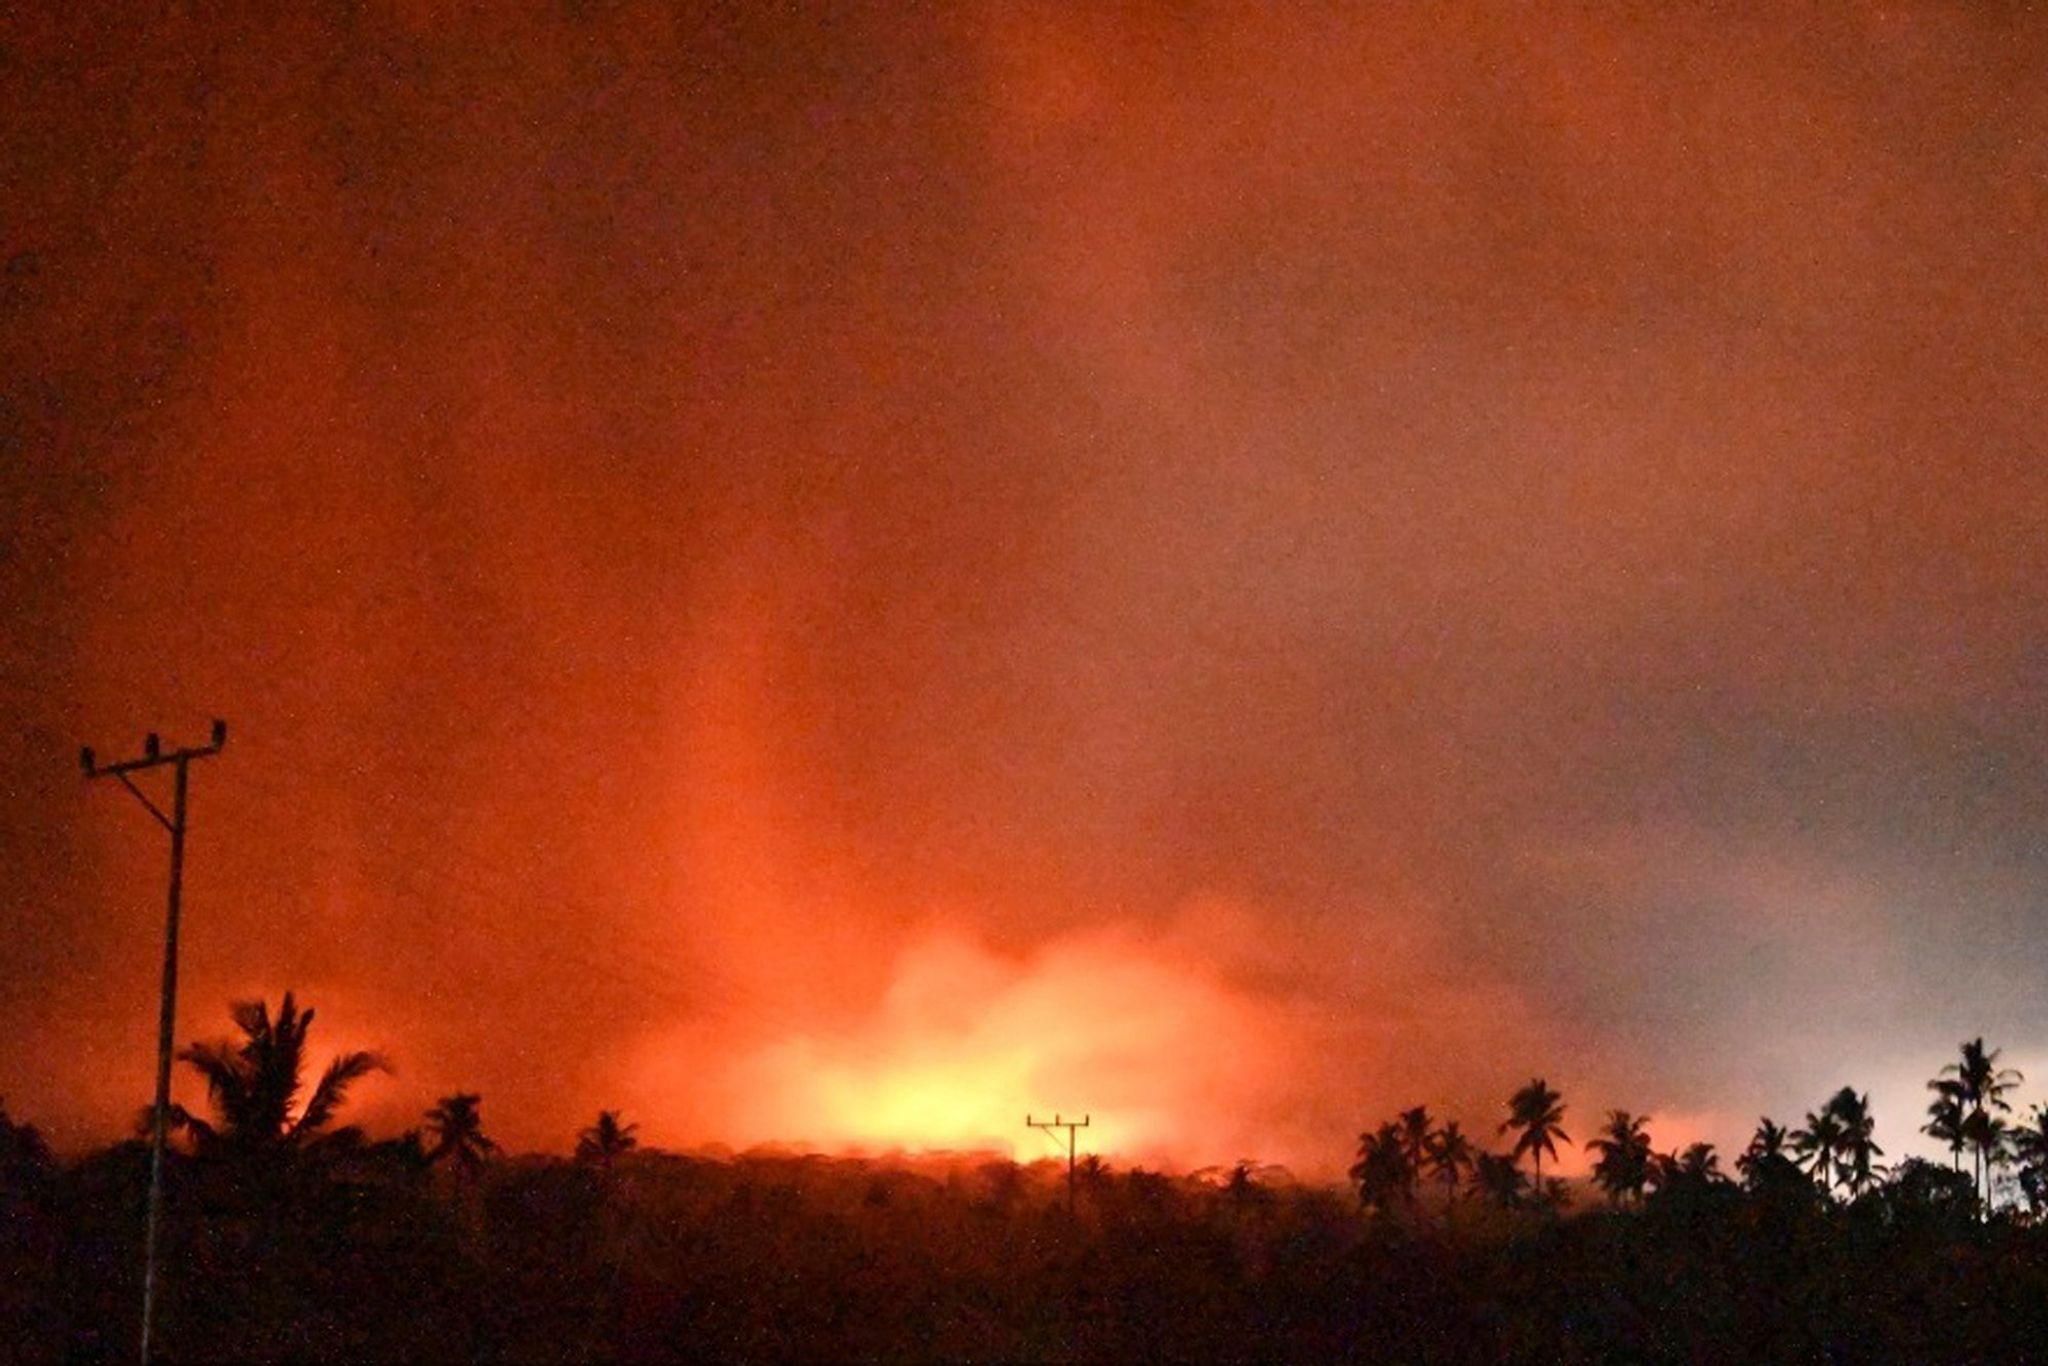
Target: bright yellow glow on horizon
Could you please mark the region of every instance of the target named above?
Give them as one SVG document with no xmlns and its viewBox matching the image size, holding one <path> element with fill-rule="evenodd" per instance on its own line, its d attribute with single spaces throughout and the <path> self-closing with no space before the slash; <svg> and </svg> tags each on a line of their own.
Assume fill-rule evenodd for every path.
<svg viewBox="0 0 2048 1366">
<path fill-rule="evenodd" d="M 858 1145 L 901 1149 L 995 1149 L 1015 1153 L 1024 1113 L 1016 1098 L 1028 1095 L 1033 1060 L 1020 1052 L 1012 1051 L 980 1059 L 960 1057 L 884 1063 L 873 1069 L 827 1065 L 815 1083 L 830 1128 Z"/>
</svg>

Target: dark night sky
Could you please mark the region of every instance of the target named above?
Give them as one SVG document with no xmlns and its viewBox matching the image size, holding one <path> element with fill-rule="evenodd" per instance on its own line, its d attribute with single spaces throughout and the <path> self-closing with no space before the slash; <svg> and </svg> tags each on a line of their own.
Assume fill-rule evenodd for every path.
<svg viewBox="0 0 2048 1366">
<path fill-rule="evenodd" d="M 459 1085 L 512 1145 L 561 1147 L 599 1105 L 623 1106 L 657 1142 L 1014 1140 L 1025 1108 L 1093 1109 L 1119 1152 L 1340 1165 L 1363 1122 L 1422 1099 L 1488 1133 L 1507 1089 L 1539 1072 L 1565 1091 L 1580 1133 L 1609 1105 L 1656 1113 L 1661 1137 L 1741 1142 L 1760 1110 L 1793 1120 L 1845 1081 L 1869 1089 L 1894 1155 L 1920 1120 L 1920 1080 L 1979 1032 L 2048 1084 L 2048 468 L 2048 17 L 2024 5 L 1885 6 L 1798 17 L 1671 5 L 1367 16 L 1347 6 L 875 6 L 839 12 L 568 3 L 526 19 L 367 2 L 243 29 L 179 4 L 149 17 L 31 2 L 0 19 L 0 922 L 0 1095 L 70 1145 L 111 1134 L 148 1097 L 163 841 L 122 792 L 79 779 L 74 752 L 235 725 L 228 753 L 197 770 L 182 1038 L 225 1031 L 228 998 L 298 988 L 326 1045 L 385 1047 L 399 1071 L 362 1087 L 356 1116 L 389 1128 Z"/>
</svg>

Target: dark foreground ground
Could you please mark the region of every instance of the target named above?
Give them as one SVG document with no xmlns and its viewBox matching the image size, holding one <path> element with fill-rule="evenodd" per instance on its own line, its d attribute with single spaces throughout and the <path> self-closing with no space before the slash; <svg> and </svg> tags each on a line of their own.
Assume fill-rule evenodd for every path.
<svg viewBox="0 0 2048 1366">
<path fill-rule="evenodd" d="M 466 1181 L 425 1166 L 415 1144 L 352 1147 L 287 1169 L 253 1172 L 184 1160 L 175 1168 L 159 1336 L 164 1360 L 1222 1359 L 1328 1361 L 2024 1361 L 2048 1359 L 2048 1230 L 2003 1218 L 1981 1224 L 1950 1185 L 1897 1181 L 1847 1207 L 1826 1205 L 1807 1187 L 1757 1193 L 1722 1184 L 1658 1193 L 1639 1210 L 1563 1215 L 1428 1203 L 1367 1219 L 1347 1196 L 1262 1179 L 1208 1180 L 1100 1170 L 1085 1177 L 1070 1217 L 1062 1172 L 972 1160 L 892 1166 L 810 1157 L 709 1160 L 636 1152 L 610 1170 L 543 1159 L 496 1163 Z M 0 1356 L 28 1360 L 133 1359 L 146 1151 L 130 1144 L 70 1165 L 11 1171 L 0 1197 Z"/>
</svg>

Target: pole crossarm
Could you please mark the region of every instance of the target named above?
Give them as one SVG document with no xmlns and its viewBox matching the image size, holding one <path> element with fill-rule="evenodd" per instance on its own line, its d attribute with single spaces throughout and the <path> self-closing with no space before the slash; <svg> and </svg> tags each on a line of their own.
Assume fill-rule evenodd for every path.
<svg viewBox="0 0 2048 1366">
<path fill-rule="evenodd" d="M 183 748 L 151 757 L 147 756 L 103 765 L 94 760 L 86 769 L 86 776 L 93 778 L 104 776 L 118 776 L 159 766 L 213 756 L 221 751 L 222 745 Z M 92 754 L 89 749 L 81 754 Z"/>
<path fill-rule="evenodd" d="M 109 776 L 122 777 L 129 773 L 169 764 L 181 764 L 220 753 L 227 741 L 227 723 L 217 719 L 212 723 L 210 742 L 203 746 L 184 747 L 163 753 L 159 738 L 154 732 L 146 736 L 142 756 L 109 764 L 99 764 L 94 750 L 88 746 L 80 750 L 81 765 L 87 779 Z"/>
<path fill-rule="evenodd" d="M 1026 1122 L 1027 1126 L 1043 1131 L 1049 1139 L 1057 1145 L 1059 1140 L 1052 1131 L 1059 1129 L 1066 1130 L 1066 1148 L 1068 1160 L 1067 1201 L 1069 1215 L 1073 1215 L 1075 1202 L 1076 1135 L 1079 1128 L 1089 1126 L 1091 1117 L 1085 1114 L 1079 1121 L 1068 1121 L 1057 1111 L 1051 1121 L 1038 1121 L 1027 1111 Z"/>
</svg>

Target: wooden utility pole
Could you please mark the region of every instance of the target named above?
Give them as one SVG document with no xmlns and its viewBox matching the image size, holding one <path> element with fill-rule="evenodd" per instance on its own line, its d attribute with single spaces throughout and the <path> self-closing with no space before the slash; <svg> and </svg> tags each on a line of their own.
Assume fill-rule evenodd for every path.
<svg viewBox="0 0 2048 1366">
<path fill-rule="evenodd" d="M 1065 1128 L 1068 1163 L 1067 1188 L 1069 1216 L 1075 1211 L 1075 1168 L 1076 1132 L 1078 1128 L 1089 1126 L 1091 1116 L 1085 1115 L 1080 1121 L 1065 1121 L 1057 1111 L 1052 1121 L 1037 1121 L 1027 1112 L 1026 1125 L 1045 1132 L 1055 1142 L 1059 1142 L 1051 1131 Z"/>
<path fill-rule="evenodd" d="M 140 1356 L 146 1366 L 151 1357 L 164 1161 L 167 1135 L 177 976 L 177 951 L 185 835 L 187 827 L 188 768 L 191 761 L 217 755 L 225 745 L 227 730 L 225 721 L 213 721 L 210 745 L 163 752 L 157 733 L 147 734 L 142 757 L 104 766 L 98 765 L 90 746 L 81 750 L 81 764 L 87 779 L 114 776 L 172 836 L 164 959 L 161 980 L 159 1032 L 150 1182 L 145 1243 L 145 1267 Z M 172 811 L 168 816 L 130 779 L 129 774 L 165 765 L 175 766 Z"/>
</svg>

